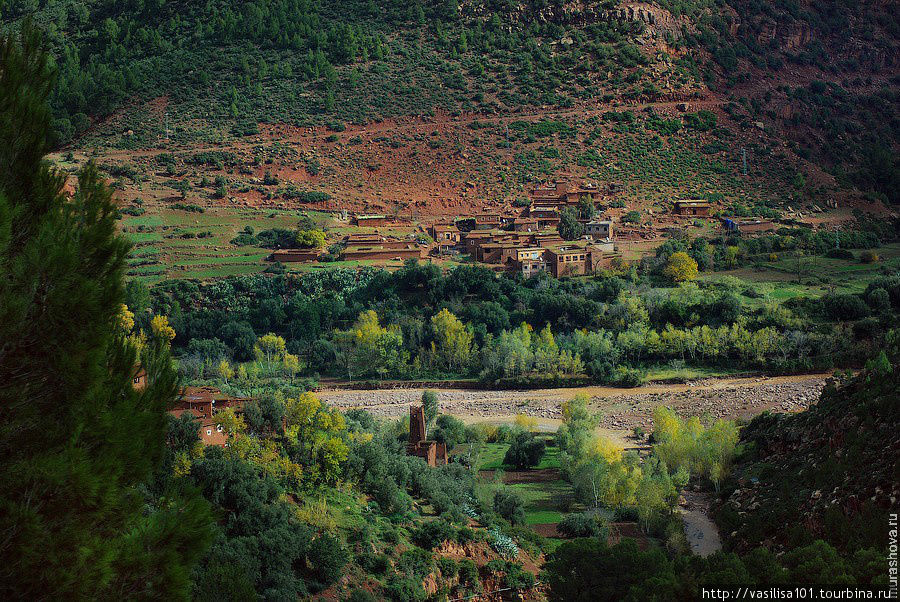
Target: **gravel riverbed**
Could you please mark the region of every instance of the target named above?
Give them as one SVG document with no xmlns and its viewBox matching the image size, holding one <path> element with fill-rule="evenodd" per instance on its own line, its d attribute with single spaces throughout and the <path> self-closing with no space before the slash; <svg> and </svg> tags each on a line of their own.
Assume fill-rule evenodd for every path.
<svg viewBox="0 0 900 602">
<path fill-rule="evenodd" d="M 436 389 L 442 412 L 455 415 L 469 422 L 524 414 L 548 421 L 558 421 L 561 417 L 560 403 L 579 394 L 588 395 L 593 408 L 602 414 L 601 427 L 618 430 L 631 429 L 636 426 L 651 427 L 653 409 L 658 405 L 667 405 L 683 416 L 699 415 L 717 418 L 750 418 L 766 410 L 778 412 L 794 412 L 803 410 L 816 401 L 829 376 L 825 374 L 777 377 L 705 379 L 682 384 L 656 385 L 652 384 L 633 389 L 620 389 L 605 387 L 587 387 L 566 389 L 514 390 L 484 390 Z M 356 390 L 349 389 L 317 391 L 319 399 L 341 409 L 362 408 L 377 417 L 396 417 L 406 413 L 410 404 L 419 403 L 423 389 L 404 389 Z"/>
</svg>

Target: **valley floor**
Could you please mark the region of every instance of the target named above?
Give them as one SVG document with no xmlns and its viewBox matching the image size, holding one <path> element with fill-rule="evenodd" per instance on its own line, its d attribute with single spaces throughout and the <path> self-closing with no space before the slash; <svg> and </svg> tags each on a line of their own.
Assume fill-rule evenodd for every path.
<svg viewBox="0 0 900 602">
<path fill-rule="evenodd" d="M 561 422 L 560 403 L 582 393 L 590 398 L 592 408 L 602 414 L 600 429 L 629 447 L 634 446 L 634 441 L 625 441 L 635 427 L 642 426 L 647 433 L 652 429 L 652 410 L 660 404 L 667 405 L 683 416 L 706 415 L 716 418 L 749 419 L 764 411 L 793 412 L 804 410 L 817 399 L 830 374 L 812 374 L 771 377 L 711 378 L 676 384 L 651 384 L 631 389 L 597 386 L 552 389 L 514 390 L 437 389 L 441 412 L 454 415 L 468 423 L 485 422 L 500 424 L 513 422 L 515 415 L 524 414 L 537 418 L 539 430 L 554 432 Z M 369 390 L 355 389 L 323 389 L 316 393 L 321 400 L 342 409 L 363 408 L 377 417 L 397 417 L 406 413 L 410 404 L 419 403 L 423 388 Z"/>
</svg>

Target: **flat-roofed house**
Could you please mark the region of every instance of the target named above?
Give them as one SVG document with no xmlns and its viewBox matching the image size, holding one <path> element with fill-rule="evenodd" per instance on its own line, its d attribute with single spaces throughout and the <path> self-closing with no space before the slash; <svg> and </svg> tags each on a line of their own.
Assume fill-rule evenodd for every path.
<svg viewBox="0 0 900 602">
<path fill-rule="evenodd" d="M 493 242 L 477 246 L 476 252 L 476 261 L 492 264 L 501 264 L 503 259 L 504 253 L 516 246 L 508 242 Z"/>
<path fill-rule="evenodd" d="M 386 238 L 379 234 L 356 233 L 352 234 L 349 234 L 343 238 L 345 243 L 349 245 L 356 244 L 372 244 L 384 242 Z"/>
<path fill-rule="evenodd" d="M 431 226 L 431 235 L 437 245 L 439 250 L 444 250 L 448 248 L 457 246 L 460 241 L 460 230 L 454 225 L 435 224 Z"/>
<path fill-rule="evenodd" d="M 679 200 L 673 201 L 673 210 L 675 214 L 680 215 L 706 217 L 710 215 L 712 208 L 712 204 L 704 200 L 698 200 Z"/>
<path fill-rule="evenodd" d="M 610 239 L 613 235 L 612 221 L 591 220 L 585 224 L 585 234 L 594 239 Z"/>
<path fill-rule="evenodd" d="M 545 250 L 551 274 L 557 278 L 565 276 L 582 275 L 588 272 L 588 259 L 589 251 L 583 247 L 571 246 L 561 246 Z"/>
<path fill-rule="evenodd" d="M 289 263 L 296 262 L 300 263 L 317 261 L 323 252 L 319 249 L 281 249 L 272 252 L 266 260 L 284 263 Z"/>
<path fill-rule="evenodd" d="M 534 204 L 530 207 L 528 217 L 537 220 L 538 229 L 555 228 L 560 222 L 559 211 L 556 207 L 544 205 L 538 205 Z"/>
<path fill-rule="evenodd" d="M 538 260 L 544 257 L 546 249 L 541 247 L 521 247 L 515 249 L 514 261 L 521 262 L 531 260 Z"/>
<path fill-rule="evenodd" d="M 538 230 L 538 219 L 531 217 L 517 217 L 513 222 L 513 229 L 517 232 L 532 232 Z"/>
<path fill-rule="evenodd" d="M 529 277 L 539 272 L 548 271 L 548 264 L 546 258 L 546 249 L 542 247 L 517 247 L 512 251 L 510 260 L 507 264 L 511 270 L 521 273 L 524 277 Z"/>
<path fill-rule="evenodd" d="M 527 278 L 533 276 L 538 273 L 548 271 L 548 262 L 542 258 L 538 260 L 528 260 L 518 263 L 515 270 L 517 271 Z"/>
<path fill-rule="evenodd" d="M 192 415 L 199 423 L 199 435 L 201 442 L 205 445 L 212 445 L 223 446 L 227 445 L 227 436 L 222 427 L 216 420 L 216 413 L 228 408 L 233 408 L 239 413 L 243 411 L 245 399 L 228 396 L 217 389 L 212 387 L 186 387 L 183 391 L 182 396 L 169 413 L 177 418 L 186 413 Z"/>
<path fill-rule="evenodd" d="M 560 208 L 577 205 L 583 198 L 596 203 L 600 201 L 600 188 L 593 182 L 576 182 L 569 179 L 557 179 L 551 183 L 535 187 L 530 195 L 534 202 L 540 204 L 551 204 Z"/>
<path fill-rule="evenodd" d="M 132 379 L 132 385 L 134 389 L 140 391 L 145 389 L 147 385 L 147 372 L 142 366 L 138 365 L 135 373 Z"/>
<path fill-rule="evenodd" d="M 477 246 L 494 241 L 495 233 L 491 231 L 470 231 L 472 232 L 461 233 L 461 237 L 464 244 L 465 252 L 466 252 L 474 256 L 476 252 Z"/>
<path fill-rule="evenodd" d="M 499 228 L 502 224 L 502 217 L 498 214 L 482 214 L 473 216 L 475 224 L 475 229 L 481 230 Z"/>
<path fill-rule="evenodd" d="M 523 261 L 536 260 L 542 259 L 544 255 L 545 249 L 540 247 L 528 246 L 524 246 L 519 243 L 511 244 L 508 248 L 504 248 L 501 253 L 501 263 L 505 264 L 509 264 L 514 267 L 514 265 Z"/>
<path fill-rule="evenodd" d="M 557 245 L 561 245 L 566 241 L 555 231 L 548 231 L 546 232 L 535 233 L 532 237 L 534 245 L 546 248 Z"/>
<path fill-rule="evenodd" d="M 382 215 L 357 215 L 354 219 L 356 225 L 358 226 L 375 227 L 384 226 L 393 222 L 388 216 Z"/>
<path fill-rule="evenodd" d="M 746 220 L 737 222 L 736 226 L 738 231 L 744 234 L 750 234 L 762 232 L 772 231 L 776 229 L 776 225 L 770 220 L 758 220 Z"/>
<path fill-rule="evenodd" d="M 222 425 L 217 423 L 214 419 L 205 419 L 200 421 L 200 425 L 199 434 L 201 442 L 205 445 L 215 445 L 221 447 L 227 446 L 227 435 L 224 431 Z"/>
<path fill-rule="evenodd" d="M 348 247 L 344 250 L 343 255 L 346 260 L 391 260 L 398 259 L 402 260 L 411 259 L 420 259 L 424 257 L 423 248 L 413 242 L 395 241 L 387 241 L 377 245 Z"/>
</svg>

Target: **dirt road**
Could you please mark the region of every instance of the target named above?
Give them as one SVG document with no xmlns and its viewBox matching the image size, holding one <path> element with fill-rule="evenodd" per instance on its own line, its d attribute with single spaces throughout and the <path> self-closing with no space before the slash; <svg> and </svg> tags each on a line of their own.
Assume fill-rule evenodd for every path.
<svg viewBox="0 0 900 602">
<path fill-rule="evenodd" d="M 485 390 L 441 389 L 436 391 L 443 412 L 457 416 L 466 422 L 509 422 L 517 413 L 536 417 L 542 430 L 555 430 L 561 418 L 560 403 L 580 394 L 589 396 L 591 406 L 602 414 L 601 429 L 612 431 L 625 431 L 641 425 L 647 431 L 651 425 L 653 408 L 664 404 L 684 416 L 698 415 L 719 418 L 750 418 L 766 410 L 785 412 L 801 411 L 817 400 L 829 374 L 813 374 L 796 376 L 707 379 L 681 384 L 653 384 L 633 389 L 594 386 L 577 388 L 526 390 Z M 320 390 L 317 394 L 323 401 L 342 409 L 362 408 L 379 417 L 395 417 L 405 414 L 409 405 L 419 402 L 423 389 L 343 390 Z"/>
</svg>

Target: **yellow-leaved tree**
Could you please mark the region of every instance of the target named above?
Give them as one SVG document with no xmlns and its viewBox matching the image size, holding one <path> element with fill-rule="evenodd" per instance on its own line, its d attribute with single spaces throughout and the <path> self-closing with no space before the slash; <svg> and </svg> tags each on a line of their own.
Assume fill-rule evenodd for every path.
<svg viewBox="0 0 900 602">
<path fill-rule="evenodd" d="M 664 270 L 664 274 L 672 281 L 678 283 L 691 281 L 697 278 L 698 274 L 698 265 L 696 261 L 685 252 L 676 252 L 671 255 Z"/>
<path fill-rule="evenodd" d="M 409 354 L 403 347 L 403 337 L 400 328 L 396 325 L 381 327 L 376 311 L 368 310 L 360 313 L 352 328 L 346 331 L 336 331 L 335 336 L 337 342 L 344 350 L 347 371 L 349 378 L 376 375 L 380 377 L 399 372 L 407 363 Z"/>
<path fill-rule="evenodd" d="M 297 397 L 285 400 L 286 435 L 291 444 L 291 457 L 305 467 L 305 472 L 312 481 L 334 483 L 341 476 L 341 465 L 346 461 L 349 454 L 349 447 L 346 442 L 347 432 L 346 423 L 342 414 L 336 410 L 323 405 L 314 394 L 307 392 Z"/>
<path fill-rule="evenodd" d="M 254 346 L 253 351 L 257 361 L 265 364 L 267 374 L 271 374 L 274 363 L 283 361 L 286 351 L 286 344 L 283 338 L 273 333 L 269 333 L 259 338 Z"/>
<path fill-rule="evenodd" d="M 455 315 L 445 308 L 430 318 L 434 335 L 434 340 L 431 344 L 432 355 L 440 366 L 451 371 L 465 371 L 471 363 L 472 356 L 475 350 L 474 343 L 474 336 L 468 329 Z"/>
</svg>

